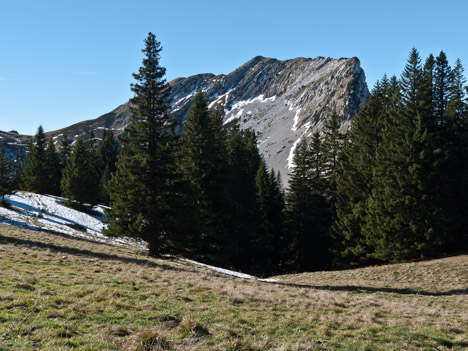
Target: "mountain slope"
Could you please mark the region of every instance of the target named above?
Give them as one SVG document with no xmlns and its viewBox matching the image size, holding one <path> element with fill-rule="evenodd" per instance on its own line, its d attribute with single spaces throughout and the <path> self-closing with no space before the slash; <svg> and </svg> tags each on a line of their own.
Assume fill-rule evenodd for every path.
<svg viewBox="0 0 468 351">
<path fill-rule="evenodd" d="M 252 128 L 257 132 L 260 151 L 264 156 L 268 165 L 280 171 L 285 179 L 292 164 L 292 153 L 299 138 L 306 137 L 316 130 L 321 130 L 332 109 L 336 109 L 340 117 L 343 131 L 349 127 L 351 118 L 367 96 L 368 92 L 364 73 L 357 58 L 347 58 L 334 59 L 322 57 L 312 58 L 298 58 L 284 61 L 258 56 L 227 75 L 200 74 L 186 78 L 178 78 L 169 82 L 171 89 L 171 112 L 178 122 L 178 129 L 181 130 L 184 118 L 189 108 L 194 95 L 198 89 L 202 89 L 211 107 L 220 109 L 224 115 L 225 124 L 237 118 L 242 128 Z M 65 128 L 46 133 L 58 142 L 65 132 L 70 138 L 93 130 L 98 138 L 103 128 L 112 129 L 119 135 L 129 123 L 129 106 L 127 102 L 111 112 L 93 120 L 84 121 Z"/>
</svg>

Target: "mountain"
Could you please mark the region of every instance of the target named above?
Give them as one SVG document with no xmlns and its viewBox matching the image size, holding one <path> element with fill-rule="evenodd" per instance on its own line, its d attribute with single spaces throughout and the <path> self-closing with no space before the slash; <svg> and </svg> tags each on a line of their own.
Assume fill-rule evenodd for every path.
<svg viewBox="0 0 468 351">
<path fill-rule="evenodd" d="M 341 127 L 343 131 L 350 127 L 351 118 L 368 94 L 368 90 L 364 72 L 357 57 L 336 59 L 321 57 L 313 58 L 299 58 L 283 61 L 257 56 L 227 75 L 200 74 L 185 78 L 178 78 L 169 82 L 171 89 L 171 112 L 178 122 L 178 129 L 181 130 L 184 119 L 196 91 L 201 88 L 213 108 L 219 108 L 224 114 L 225 123 L 238 119 L 242 128 L 253 128 L 258 136 L 259 148 L 269 166 L 281 172 L 283 179 L 287 181 L 287 175 L 292 164 L 292 157 L 295 146 L 301 137 L 307 137 L 316 130 L 321 130 L 332 109 L 336 109 L 341 119 Z M 112 129 L 117 134 L 121 134 L 129 122 L 129 106 L 127 102 L 111 112 L 96 119 L 81 122 L 65 128 L 47 133 L 48 137 L 54 137 L 58 143 L 63 134 L 73 137 L 93 130 L 98 138 L 103 128 Z"/>
<path fill-rule="evenodd" d="M 31 136 L 17 134 L 19 133 L 15 131 L 4 132 L 6 131 L 0 131 L 0 143 L 2 143 L 6 146 L 7 154 L 10 159 L 14 159 L 17 151 L 23 151 L 27 148 L 30 137 Z"/>
</svg>

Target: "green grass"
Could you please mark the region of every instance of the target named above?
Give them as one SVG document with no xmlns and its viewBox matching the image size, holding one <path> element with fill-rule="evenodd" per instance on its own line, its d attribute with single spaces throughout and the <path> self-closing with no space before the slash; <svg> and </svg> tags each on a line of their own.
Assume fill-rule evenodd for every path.
<svg viewBox="0 0 468 351">
<path fill-rule="evenodd" d="M 65 236 L 36 232 L 0 225 L 0 350 L 468 350 L 468 259 L 466 255 L 439 260 L 335 272 L 320 272 L 278 277 L 278 283 L 266 283 L 225 276 L 180 260 L 163 260 L 150 257 L 143 252 L 69 238 Z"/>
</svg>

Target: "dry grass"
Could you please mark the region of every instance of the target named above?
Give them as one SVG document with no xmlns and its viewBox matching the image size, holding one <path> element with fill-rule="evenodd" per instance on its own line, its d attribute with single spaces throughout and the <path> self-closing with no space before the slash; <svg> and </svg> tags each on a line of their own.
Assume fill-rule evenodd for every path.
<svg viewBox="0 0 468 351">
<path fill-rule="evenodd" d="M 320 272 L 277 277 L 278 283 L 268 283 L 225 276 L 183 261 L 150 258 L 144 252 L 69 238 L 64 236 L 31 231 L 0 225 L 0 350 L 404 350 L 468 350 L 468 255 L 432 261 L 332 272 Z"/>
</svg>

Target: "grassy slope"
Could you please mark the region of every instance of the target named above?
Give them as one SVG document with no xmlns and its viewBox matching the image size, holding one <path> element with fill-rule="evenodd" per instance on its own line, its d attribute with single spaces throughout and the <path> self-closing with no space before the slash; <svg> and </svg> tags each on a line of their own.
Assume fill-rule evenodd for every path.
<svg viewBox="0 0 468 351">
<path fill-rule="evenodd" d="M 150 258 L 143 253 L 61 236 L 0 225 L 0 350 L 271 350 L 468 350 L 468 255 L 432 261 L 335 272 L 322 272 L 282 276 L 279 283 L 267 283 L 224 276 L 182 261 Z"/>
</svg>

